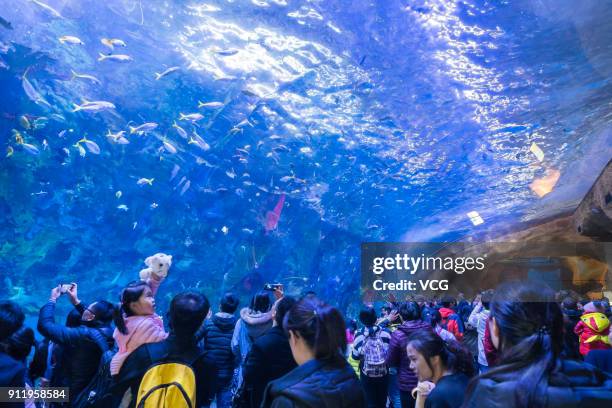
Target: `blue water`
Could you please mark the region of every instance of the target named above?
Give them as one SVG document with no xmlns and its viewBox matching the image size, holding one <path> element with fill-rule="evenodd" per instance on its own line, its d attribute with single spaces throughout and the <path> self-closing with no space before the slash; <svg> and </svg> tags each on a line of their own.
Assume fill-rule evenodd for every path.
<svg viewBox="0 0 612 408">
<path fill-rule="evenodd" d="M 345 309 L 358 295 L 360 241 L 436 241 L 486 237 L 573 211 L 612 154 L 612 1 L 477 1 L 353 1 L 213 0 L 209 1 L 71 0 L 3 0 L 0 15 L 6 22 L 0 26 L 0 223 L 0 291 L 35 312 L 55 283 L 78 281 L 82 298 L 114 297 L 121 286 L 135 278 L 145 257 L 159 251 L 174 255 L 174 265 L 163 293 L 167 298 L 182 288 L 200 288 L 216 300 L 221 290 L 235 290 L 245 296 L 268 280 L 284 282 L 290 294 L 312 289 Z M 553 170 L 561 175 L 549 194 L 539 198 L 529 185 Z M 115 45 L 113 53 L 130 55 L 132 62 L 98 61 L 99 54 L 112 52 L 100 39 L 120 38 L 127 46 Z M 85 101 L 109 101 L 116 108 L 98 113 L 71 111 Z M 276 228 L 265 228 L 268 211 L 272 211 L 283 193 L 286 199 Z M 157 122 L 156 130 L 142 135 L 129 134 L 129 126 Z M 74 145 L 83 137 L 96 143 L 101 154 L 93 154 L 83 142 L 84 157 Z M 105 134 L 126 131 L 129 144 L 113 144 Z M 175 120 L 192 138 L 194 130 L 201 138 L 190 143 L 171 126 Z M 179 120 L 180 113 L 200 113 L 204 117 L 193 124 Z M 13 128 L 40 153 L 15 142 Z M 466 214 L 476 210 L 485 223 L 475 226 Z M 545 153 L 541 162 L 529 149 L 533 142 Z M 84 45 L 58 41 L 61 36 L 77 36 Z M 198 101 L 222 103 L 217 108 L 198 108 Z M 179 69 L 156 81 L 155 75 L 173 66 Z M 71 70 L 100 80 L 72 78 Z M 38 96 L 25 91 L 24 74 Z M 140 178 L 154 178 L 152 185 L 136 183 Z"/>
</svg>

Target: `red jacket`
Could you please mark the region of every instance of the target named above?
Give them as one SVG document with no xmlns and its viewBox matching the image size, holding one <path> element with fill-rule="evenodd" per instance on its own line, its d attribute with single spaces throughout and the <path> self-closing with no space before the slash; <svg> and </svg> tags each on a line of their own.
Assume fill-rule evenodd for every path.
<svg viewBox="0 0 612 408">
<path fill-rule="evenodd" d="M 460 316 L 453 310 L 449 308 L 440 308 L 439 311 L 442 318 L 442 326 L 454 335 L 458 342 L 463 339 L 463 333 L 464 331 L 462 322 Z"/>
<path fill-rule="evenodd" d="M 609 320 L 603 313 L 597 312 L 583 314 L 574 329 L 574 332 L 579 336 L 580 344 L 579 350 L 582 355 L 586 355 L 589 351 L 596 350 L 603 350 L 611 348 L 609 336 L 610 324 Z"/>
<path fill-rule="evenodd" d="M 499 353 L 493 344 L 490 333 L 489 324 L 490 316 L 485 328 L 485 333 L 483 341 L 484 350 L 488 365 L 488 367 L 493 367 L 498 363 L 499 357 Z"/>
</svg>

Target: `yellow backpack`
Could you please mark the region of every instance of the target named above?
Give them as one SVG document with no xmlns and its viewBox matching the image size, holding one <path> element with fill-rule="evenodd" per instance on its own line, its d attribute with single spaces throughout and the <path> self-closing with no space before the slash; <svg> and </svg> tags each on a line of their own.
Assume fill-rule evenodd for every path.
<svg viewBox="0 0 612 408">
<path fill-rule="evenodd" d="M 189 362 L 177 361 L 161 361 L 151 366 L 145 373 L 140 383 L 136 399 L 136 408 L 196 408 L 196 382 L 194 370 L 191 366 L 202 355 L 198 355 Z"/>
</svg>

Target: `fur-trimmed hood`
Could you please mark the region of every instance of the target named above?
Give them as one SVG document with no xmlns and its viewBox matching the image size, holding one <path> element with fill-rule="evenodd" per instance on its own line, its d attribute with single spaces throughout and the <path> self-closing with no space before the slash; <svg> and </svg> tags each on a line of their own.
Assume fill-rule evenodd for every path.
<svg viewBox="0 0 612 408">
<path fill-rule="evenodd" d="M 272 311 L 264 312 L 257 312 L 253 311 L 249 308 L 243 308 L 240 312 L 240 317 L 243 322 L 249 336 L 254 339 L 260 336 L 264 332 L 272 326 Z"/>
</svg>

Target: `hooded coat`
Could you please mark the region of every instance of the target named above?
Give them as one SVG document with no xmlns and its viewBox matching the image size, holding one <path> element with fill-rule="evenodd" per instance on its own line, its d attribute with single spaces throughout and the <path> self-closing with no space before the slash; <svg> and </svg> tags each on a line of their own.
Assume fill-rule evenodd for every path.
<svg viewBox="0 0 612 408">
<path fill-rule="evenodd" d="M 431 325 L 421 321 L 406 321 L 401 325 L 392 333 L 389 345 L 389 349 L 386 361 L 388 367 L 398 367 L 398 376 L 399 388 L 401 391 L 410 392 L 417 384 L 417 378 L 415 373 L 410 367 L 410 361 L 408 357 L 406 349 L 408 336 L 416 332 L 420 332 L 426 330 L 432 330 Z"/>
<path fill-rule="evenodd" d="M 219 383 L 225 383 L 231 379 L 233 375 L 235 364 L 235 359 L 232 352 L 231 343 L 235 327 L 237 321 L 237 317 L 229 313 L 218 312 L 210 319 L 205 321 L 201 328 L 196 334 L 196 338 L 200 344 L 208 353 L 209 358 L 214 362 L 218 369 Z"/>
<path fill-rule="evenodd" d="M 602 313 L 598 312 L 584 313 L 573 331 L 579 336 L 580 344 L 580 352 L 583 356 L 592 350 L 603 350 L 611 348 L 609 336 L 610 324 L 609 319 Z"/>
<path fill-rule="evenodd" d="M 239 359 L 240 363 L 244 362 L 248 354 L 255 339 L 264 334 L 268 329 L 272 327 L 272 315 L 271 311 L 265 312 L 258 312 L 254 311 L 249 308 L 243 308 L 240 312 L 240 320 L 236 323 L 231 343 L 232 352 Z"/>
<path fill-rule="evenodd" d="M 438 310 L 442 318 L 442 326 L 451 333 L 453 334 L 458 341 L 462 341 L 464 331 L 463 322 L 460 316 L 452 309 L 443 307 Z"/>
</svg>

